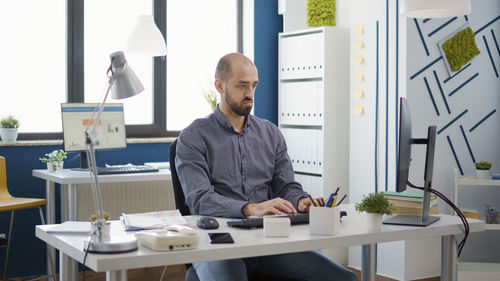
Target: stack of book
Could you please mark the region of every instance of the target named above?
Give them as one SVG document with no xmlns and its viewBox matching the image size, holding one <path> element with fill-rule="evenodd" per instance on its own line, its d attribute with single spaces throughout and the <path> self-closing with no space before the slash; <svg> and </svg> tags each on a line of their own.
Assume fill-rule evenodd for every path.
<svg viewBox="0 0 500 281">
<path fill-rule="evenodd" d="M 412 193 L 404 192 L 400 193 L 391 191 L 385 191 L 381 192 L 388 200 L 392 205 L 394 209 L 394 213 L 399 214 L 421 214 L 422 210 L 423 194 L 421 193 Z M 437 199 L 436 195 L 431 195 L 430 201 L 430 205 L 429 214 L 437 214 L 438 212 Z"/>
</svg>

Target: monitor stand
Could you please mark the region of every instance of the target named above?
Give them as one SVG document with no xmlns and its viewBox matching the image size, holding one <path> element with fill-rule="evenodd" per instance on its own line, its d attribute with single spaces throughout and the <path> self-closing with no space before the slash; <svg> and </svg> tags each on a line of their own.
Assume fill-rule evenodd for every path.
<svg viewBox="0 0 500 281">
<path fill-rule="evenodd" d="M 87 156 L 86 151 L 81 151 L 80 156 L 80 168 L 71 168 L 71 170 L 76 171 L 89 171 L 87 159 Z"/>
</svg>

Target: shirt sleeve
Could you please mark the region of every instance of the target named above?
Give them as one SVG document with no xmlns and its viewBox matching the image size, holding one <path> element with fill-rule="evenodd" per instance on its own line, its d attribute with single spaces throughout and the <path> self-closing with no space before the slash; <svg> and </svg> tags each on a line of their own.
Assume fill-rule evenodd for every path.
<svg viewBox="0 0 500 281">
<path fill-rule="evenodd" d="M 307 197 L 307 193 L 303 191 L 301 184 L 294 180 L 294 174 L 292 165 L 287 152 L 287 148 L 285 140 L 279 129 L 276 129 L 277 139 L 277 145 L 276 154 L 275 167 L 272 184 L 272 189 L 275 195 L 282 198 L 287 200 L 293 204 L 296 209 L 298 209 L 298 202 L 300 198 Z"/>
<path fill-rule="evenodd" d="M 176 168 L 186 200 L 186 205 L 189 207 L 192 214 L 225 217 L 243 217 L 241 210 L 248 202 L 234 199 L 218 194 L 214 189 L 210 181 L 210 173 L 207 162 L 205 145 L 195 126 L 191 126 L 182 131 L 178 139 L 175 163 Z"/>
</svg>

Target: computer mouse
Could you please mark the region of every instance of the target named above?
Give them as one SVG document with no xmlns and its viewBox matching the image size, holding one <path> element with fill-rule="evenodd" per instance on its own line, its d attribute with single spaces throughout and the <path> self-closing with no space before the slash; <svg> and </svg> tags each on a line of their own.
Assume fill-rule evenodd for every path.
<svg viewBox="0 0 500 281">
<path fill-rule="evenodd" d="M 197 226 L 202 229 L 217 229 L 219 226 L 219 224 L 215 218 L 206 216 L 202 216 L 204 217 L 200 217 L 197 221 Z"/>
</svg>

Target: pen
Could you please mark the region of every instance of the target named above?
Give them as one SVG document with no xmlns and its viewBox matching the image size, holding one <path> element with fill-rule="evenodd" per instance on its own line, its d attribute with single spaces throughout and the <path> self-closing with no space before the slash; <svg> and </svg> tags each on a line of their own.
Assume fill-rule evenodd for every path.
<svg viewBox="0 0 500 281">
<path fill-rule="evenodd" d="M 346 197 L 346 194 L 344 194 L 344 195 L 341 199 L 335 206 L 339 206 L 343 201 Z"/>
<path fill-rule="evenodd" d="M 336 191 L 334 192 L 334 196 L 337 195 L 340 188 L 341 187 L 337 187 Z"/>
<path fill-rule="evenodd" d="M 331 205 L 334 195 L 335 194 L 331 193 L 325 205 L 325 207 L 331 207 Z"/>
<path fill-rule="evenodd" d="M 332 208 L 336 206 L 336 202 L 338 197 L 338 195 L 335 195 L 332 202 L 331 206 Z"/>
<path fill-rule="evenodd" d="M 314 206 L 317 206 L 314 200 L 309 193 L 308 196 L 312 202 Z"/>
</svg>

